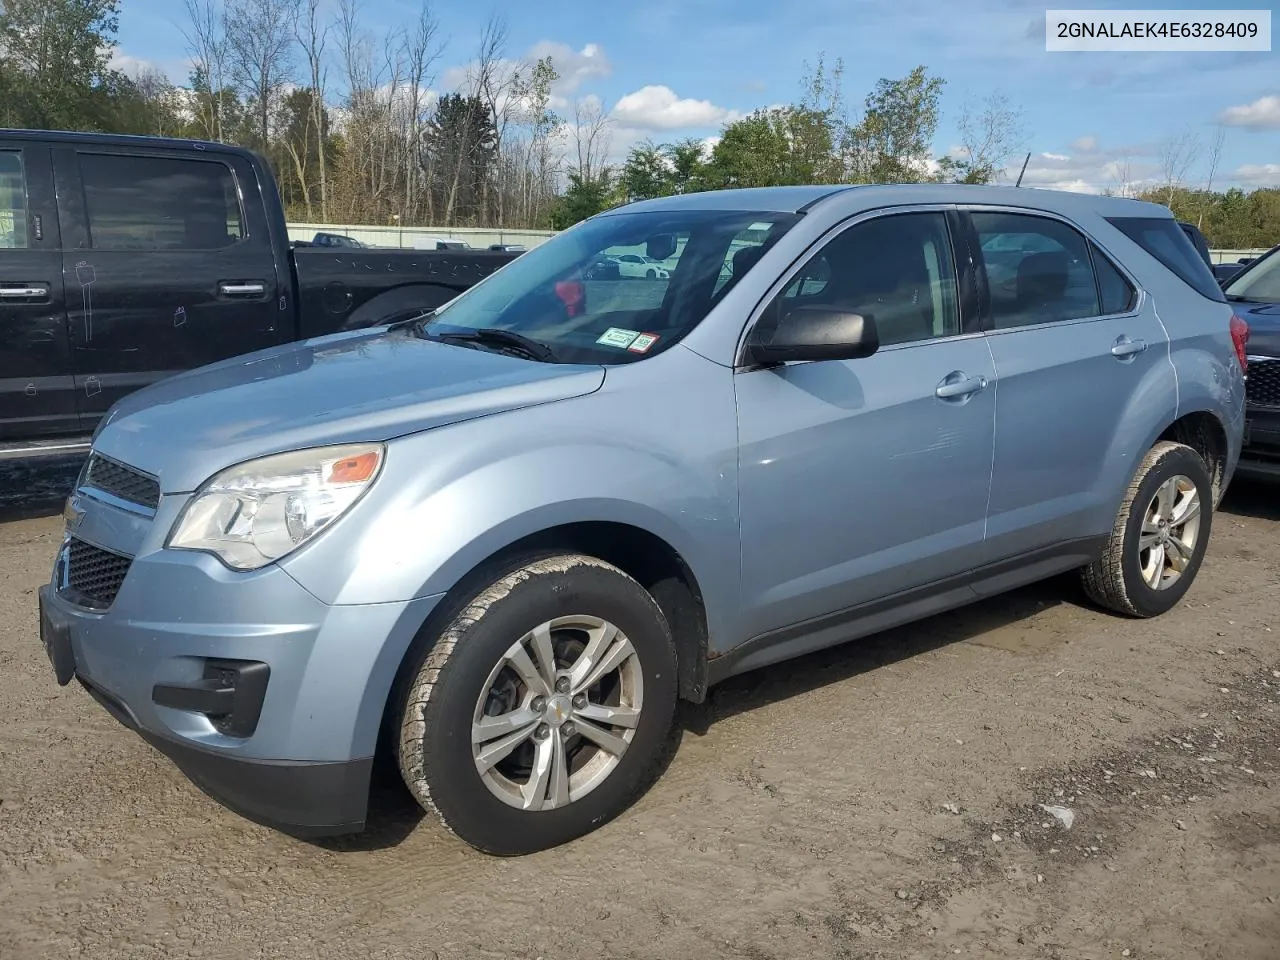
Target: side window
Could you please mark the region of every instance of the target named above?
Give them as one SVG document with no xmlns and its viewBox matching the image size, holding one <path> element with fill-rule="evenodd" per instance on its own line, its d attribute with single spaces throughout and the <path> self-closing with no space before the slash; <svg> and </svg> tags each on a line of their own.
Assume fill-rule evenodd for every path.
<svg viewBox="0 0 1280 960">
<path fill-rule="evenodd" d="M 0 249 L 27 248 L 27 206 L 25 182 L 21 154 L 16 151 L 0 151 Z"/>
<path fill-rule="evenodd" d="M 245 237 L 244 223 L 234 179 L 229 168 L 220 162 L 151 157 L 81 154 L 79 158 L 88 214 L 91 247 L 106 250 L 214 250 L 226 247 Z"/>
<path fill-rule="evenodd" d="M 1106 256 L 1095 246 L 1091 245 L 1093 264 L 1097 277 L 1100 296 L 1102 313 L 1108 315 L 1124 313 L 1133 308 L 1138 293 L 1130 283 Z"/>
<path fill-rule="evenodd" d="M 1207 298 L 1222 302 L 1225 297 L 1209 268 L 1185 231 L 1171 218 L 1125 218 L 1108 218 L 1108 221 L 1192 288 Z"/>
<path fill-rule="evenodd" d="M 995 330 L 1098 316 L 1100 312 L 1098 294 L 1090 258 L 1088 241 L 1075 230 L 1059 221 L 1030 215 L 986 212 L 974 212 L 971 216 L 982 251 L 990 297 L 990 307 Z"/>
<path fill-rule="evenodd" d="M 858 313 L 874 321 L 881 345 L 899 344 L 956 335 L 960 330 L 956 279 L 946 219 L 942 213 L 892 214 L 856 224 L 833 239 L 801 268 L 800 272 L 775 300 L 770 312 L 779 319 L 798 306 L 823 306 Z"/>
</svg>

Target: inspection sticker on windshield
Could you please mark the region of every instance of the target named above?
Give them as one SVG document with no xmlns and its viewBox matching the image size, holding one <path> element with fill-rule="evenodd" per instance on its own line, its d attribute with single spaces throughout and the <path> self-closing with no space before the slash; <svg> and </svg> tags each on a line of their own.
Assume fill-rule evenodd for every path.
<svg viewBox="0 0 1280 960">
<path fill-rule="evenodd" d="M 659 340 L 659 335 L 648 333 L 640 333 L 633 341 L 627 349 L 631 352 L 645 353 Z"/>
<path fill-rule="evenodd" d="M 619 348 L 628 348 L 640 335 L 640 331 L 612 327 L 607 330 L 597 339 L 596 343 Z"/>
</svg>

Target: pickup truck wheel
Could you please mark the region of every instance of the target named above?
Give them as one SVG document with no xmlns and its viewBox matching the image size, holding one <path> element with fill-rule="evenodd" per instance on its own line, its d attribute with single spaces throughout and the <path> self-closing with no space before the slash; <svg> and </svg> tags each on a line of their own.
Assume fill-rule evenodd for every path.
<svg viewBox="0 0 1280 960">
<path fill-rule="evenodd" d="M 613 566 L 583 555 L 559 555 L 530 561 L 476 594 L 434 640 L 408 689 L 400 715 L 399 766 L 405 782 L 418 801 L 464 841 L 489 854 L 518 855 L 552 847 L 586 834 L 623 811 L 655 779 L 673 720 L 677 691 L 674 647 L 667 623 L 657 603 L 637 582 Z"/>
<path fill-rule="evenodd" d="M 1095 602 L 1117 612 L 1136 617 L 1152 617 L 1165 613 L 1180 601 L 1194 581 L 1206 551 L 1212 524 L 1213 500 L 1212 483 L 1202 458 L 1189 446 L 1163 441 L 1152 448 L 1139 466 L 1120 508 L 1110 538 L 1100 557 L 1081 572 L 1085 590 Z"/>
</svg>

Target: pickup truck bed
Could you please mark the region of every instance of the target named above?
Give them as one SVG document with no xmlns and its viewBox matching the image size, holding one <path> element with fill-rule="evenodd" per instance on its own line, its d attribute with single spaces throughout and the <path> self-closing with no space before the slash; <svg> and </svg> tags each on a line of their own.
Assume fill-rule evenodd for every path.
<svg viewBox="0 0 1280 960">
<path fill-rule="evenodd" d="M 291 248 L 277 188 L 268 166 L 253 152 L 228 145 L 182 140 L 0 129 L 0 458 L 37 456 L 83 448 L 99 419 L 123 395 L 174 373 L 277 344 L 388 321 L 438 306 L 519 255 L 506 252 Z"/>
</svg>

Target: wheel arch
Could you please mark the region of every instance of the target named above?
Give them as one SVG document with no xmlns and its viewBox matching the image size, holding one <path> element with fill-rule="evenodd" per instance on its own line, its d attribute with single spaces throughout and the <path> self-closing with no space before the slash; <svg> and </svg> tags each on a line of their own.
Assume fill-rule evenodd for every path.
<svg viewBox="0 0 1280 960">
<path fill-rule="evenodd" d="M 430 645 L 476 592 L 535 557 L 561 553 L 582 553 L 610 563 L 634 579 L 652 595 L 668 621 L 676 649 L 678 688 L 681 699 L 699 703 L 706 697 L 709 631 L 705 602 L 699 580 L 683 555 L 666 539 L 640 526 L 620 521 L 585 520 L 562 523 L 524 534 L 489 552 L 456 579 L 427 616 L 400 661 L 383 706 L 379 751 L 382 755 L 395 744 L 397 707 Z"/>
</svg>

